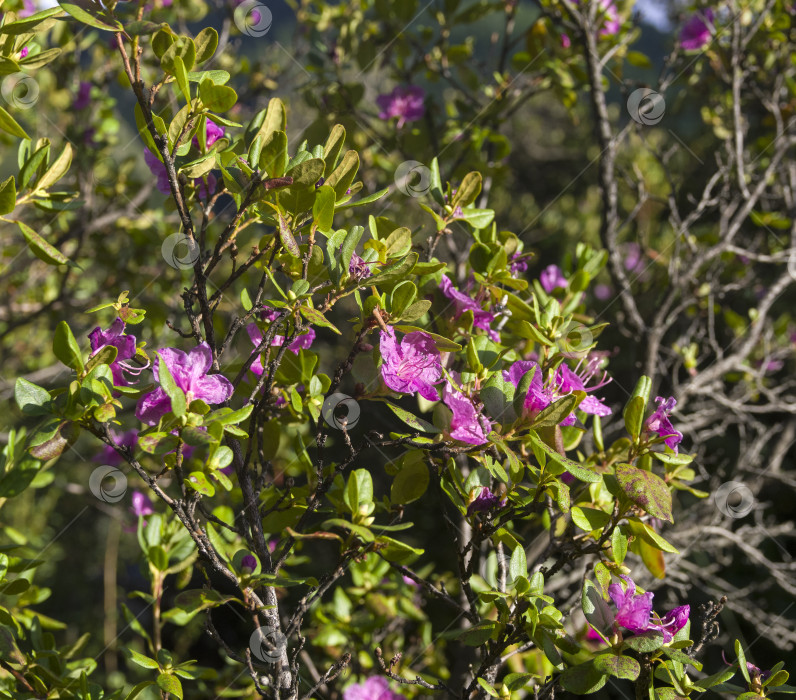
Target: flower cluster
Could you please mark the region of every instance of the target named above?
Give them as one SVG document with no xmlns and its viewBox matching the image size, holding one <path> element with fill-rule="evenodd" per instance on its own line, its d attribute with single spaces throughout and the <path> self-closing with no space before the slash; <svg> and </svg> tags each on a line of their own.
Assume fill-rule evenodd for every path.
<svg viewBox="0 0 796 700">
<path fill-rule="evenodd" d="M 187 353 L 173 348 L 167 348 L 160 350 L 154 362 L 153 370 L 156 378 L 160 382 L 160 362 L 165 363 L 177 386 L 185 392 L 187 403 L 199 398 L 211 405 L 222 403 L 231 397 L 234 386 L 221 374 L 208 375 L 212 365 L 212 351 L 207 343 L 203 342 Z M 171 410 L 171 399 L 160 385 L 153 391 L 145 395 L 140 399 L 136 409 L 136 417 L 145 424 L 154 425 Z"/>
<path fill-rule="evenodd" d="M 439 397 L 434 386 L 439 383 L 441 376 L 441 365 L 440 354 L 431 336 L 422 332 L 410 332 L 398 343 L 393 327 L 388 327 L 386 331 L 380 331 L 380 349 L 383 361 L 382 376 L 387 387 L 401 393 L 417 393 L 431 401 L 438 401 Z"/>
<path fill-rule="evenodd" d="M 690 605 L 678 606 L 661 617 L 653 613 L 652 608 L 653 592 L 637 594 L 635 583 L 629 576 L 621 575 L 626 584 L 625 588 L 619 583 L 609 585 L 608 592 L 617 609 L 614 623 L 636 634 L 648 631 L 657 631 L 663 634 L 665 644 L 671 642 L 675 634 L 686 625 L 690 612 Z"/>
</svg>

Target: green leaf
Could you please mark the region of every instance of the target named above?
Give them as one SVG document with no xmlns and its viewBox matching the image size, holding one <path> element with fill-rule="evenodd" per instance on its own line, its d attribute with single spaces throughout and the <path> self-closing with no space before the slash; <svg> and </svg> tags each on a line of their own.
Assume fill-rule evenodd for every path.
<svg viewBox="0 0 796 700">
<path fill-rule="evenodd" d="M 151 669 L 155 669 L 159 668 L 158 662 L 156 660 L 141 654 L 128 647 L 123 646 L 122 651 L 129 660 L 144 668 Z"/>
<path fill-rule="evenodd" d="M 318 230 L 324 233 L 331 231 L 333 224 L 334 215 L 335 193 L 332 187 L 325 184 L 317 189 L 315 201 L 313 205 L 313 221 Z"/>
<path fill-rule="evenodd" d="M 477 681 L 486 692 L 492 697 L 499 697 L 499 695 L 492 685 L 490 685 L 485 679 L 478 677 Z"/>
<path fill-rule="evenodd" d="M 747 667 L 747 663 L 741 642 L 737 638 L 734 643 L 734 648 L 741 673 L 746 681 L 750 684 L 751 680 L 750 675 Z"/>
<path fill-rule="evenodd" d="M 386 400 L 385 402 L 392 412 L 405 423 L 416 430 L 436 434 L 442 432 L 432 424 L 416 416 L 402 408 Z"/>
<path fill-rule="evenodd" d="M 80 4 L 65 2 L 59 2 L 60 7 L 75 19 L 82 23 L 104 31 L 118 32 L 122 30 L 122 25 L 118 21 L 111 18 L 102 10 L 102 6 L 94 3 L 89 0 L 83 0 Z M 100 20 L 98 16 L 108 19 L 113 24 Z"/>
<path fill-rule="evenodd" d="M 188 71 L 188 81 L 193 82 L 200 83 L 207 79 L 219 85 L 224 84 L 229 81 L 231 77 L 230 73 L 224 70 L 215 69 L 204 71 Z M 240 127 L 238 123 L 222 117 L 214 117 L 214 121 L 219 125 Z"/>
<path fill-rule="evenodd" d="M 292 257 L 298 258 L 300 255 L 299 247 L 285 218 L 280 211 L 278 214 L 278 227 L 280 239 L 284 247 Z"/>
<path fill-rule="evenodd" d="M 37 233 L 23 222 L 17 220 L 17 224 L 26 240 L 31 251 L 40 259 L 49 264 L 54 265 L 67 264 L 71 266 L 75 266 L 73 262 L 64 255 L 45 240 Z"/>
<path fill-rule="evenodd" d="M 515 386 L 510 382 L 505 380 L 502 372 L 498 371 L 493 374 L 480 390 L 479 396 L 484 405 L 489 416 L 503 424 L 507 424 L 516 420 L 516 414 L 513 405 L 515 394 Z"/>
<path fill-rule="evenodd" d="M 401 562 L 415 558 L 423 554 L 424 550 L 412 547 L 407 544 L 384 535 L 380 535 L 375 540 L 378 545 L 384 547 L 380 551 L 381 555 L 390 562 Z"/>
<path fill-rule="evenodd" d="M 293 178 L 293 186 L 300 185 L 306 187 L 313 187 L 323 175 L 324 164 L 323 160 L 319 159 L 309 158 L 299 163 L 288 170 L 285 174 Z"/>
<path fill-rule="evenodd" d="M 582 590 L 581 601 L 582 610 L 588 622 L 596 629 L 604 634 L 608 632 L 612 626 L 615 618 L 602 594 L 592 581 L 586 579 Z"/>
<path fill-rule="evenodd" d="M 473 208 L 469 209 L 464 209 L 461 217 L 476 230 L 485 228 L 491 224 L 494 218 L 495 212 L 490 209 L 478 209 Z"/>
<path fill-rule="evenodd" d="M 623 645 L 640 653 L 650 653 L 662 647 L 664 642 L 664 638 L 661 632 L 654 631 L 649 631 L 626 638 Z"/>
<path fill-rule="evenodd" d="M 351 185 L 359 168 L 360 161 L 358 153 L 352 150 L 348 150 L 339 164 L 326 180 L 325 184 L 331 186 L 334 190 L 338 201 L 346 195 L 346 192 Z"/>
<path fill-rule="evenodd" d="M 189 487 L 205 496 L 212 497 L 215 493 L 215 488 L 209 481 L 204 473 L 200 471 L 193 471 L 185 478 L 185 482 Z"/>
<path fill-rule="evenodd" d="M 469 646 L 483 646 L 492 636 L 497 627 L 496 623 L 492 621 L 483 621 L 460 633 L 459 639 Z"/>
<path fill-rule="evenodd" d="M 426 464 L 421 460 L 405 463 L 392 482 L 390 497 L 390 501 L 395 504 L 405 505 L 421 498 L 427 489 L 429 482 L 429 473 Z"/>
<path fill-rule="evenodd" d="M 340 336 L 341 332 L 332 323 L 328 321 L 322 313 L 316 309 L 306 306 L 300 306 L 299 309 L 300 313 L 309 321 L 314 325 L 328 328 Z"/>
<path fill-rule="evenodd" d="M 323 157 L 325 164 L 324 175 L 327 176 L 334 170 L 337 160 L 345 142 L 346 132 L 344 127 L 339 124 L 335 124 L 332 128 L 323 150 Z"/>
<path fill-rule="evenodd" d="M 184 416 L 186 411 L 186 400 L 185 393 L 177 385 L 165 361 L 158 354 L 159 360 L 158 366 L 159 370 L 159 377 L 160 383 L 164 391 L 170 399 L 172 412 L 175 416 L 180 417 Z"/>
<path fill-rule="evenodd" d="M 31 139 L 24 130 L 4 108 L 0 107 L 0 128 L 15 137 L 26 139 Z"/>
<path fill-rule="evenodd" d="M 513 550 L 509 565 L 509 573 L 514 581 L 520 577 L 527 577 L 527 562 L 525 552 L 523 547 L 520 545 Z"/>
<path fill-rule="evenodd" d="M 191 100 L 191 95 L 187 73 L 184 62 L 180 56 L 175 56 L 173 62 L 173 74 L 186 102 L 190 104 Z"/>
<path fill-rule="evenodd" d="M 601 510 L 586 507 L 574 506 L 571 509 L 571 516 L 574 523 L 581 529 L 590 532 L 601 529 L 610 522 L 610 515 Z"/>
<path fill-rule="evenodd" d="M 156 545 L 149 548 L 147 552 L 147 557 L 151 564 L 159 571 L 165 571 L 168 567 L 168 556 L 164 548 L 160 545 Z"/>
<path fill-rule="evenodd" d="M 579 404 L 583 397 L 583 392 L 574 392 L 558 399 L 545 408 L 536 416 L 530 426 L 534 428 L 553 427 L 559 425 L 574 409 Z"/>
<path fill-rule="evenodd" d="M 637 396 L 630 399 L 625 408 L 623 415 L 626 429 L 628 433 L 634 440 L 638 438 L 640 434 L 644 416 L 645 402 L 641 397 Z"/>
<path fill-rule="evenodd" d="M 647 524 L 642 522 L 636 518 L 628 518 L 627 525 L 632 534 L 642 539 L 652 546 L 662 551 L 673 553 L 680 553 L 677 549 L 656 532 L 652 527 Z"/>
<path fill-rule="evenodd" d="M 43 31 L 54 25 L 55 21 L 54 17 L 60 15 L 62 11 L 61 7 L 57 6 L 45 9 L 28 17 L 4 24 L 0 29 L 0 34 L 16 35 Z"/>
<path fill-rule="evenodd" d="M 0 476 L 0 498 L 14 497 L 20 494 L 28 487 L 39 472 L 42 465 L 41 461 L 31 456 L 26 454 L 13 463 L 12 467 L 4 474 Z"/>
<path fill-rule="evenodd" d="M 463 208 L 468 206 L 474 202 L 481 190 L 482 184 L 482 175 L 478 172 L 469 172 L 463 179 L 451 201 L 450 206 L 454 209 L 458 206 Z"/>
<path fill-rule="evenodd" d="M 580 466 L 579 464 L 561 455 L 555 450 L 542 441 L 534 431 L 530 431 L 529 436 L 532 442 L 547 455 L 549 459 L 557 465 L 562 470 L 558 473 L 563 473 L 564 470 L 568 471 L 578 480 L 590 483 L 599 483 L 602 479 L 602 475 Z"/>
<path fill-rule="evenodd" d="M 578 695 L 585 695 L 594 693 L 604 686 L 607 680 L 608 676 L 595 668 L 593 660 L 588 662 L 567 668 L 560 676 L 560 681 L 565 690 Z"/>
<path fill-rule="evenodd" d="M 264 171 L 269 178 L 280 177 L 284 175 L 288 162 L 288 156 L 287 149 L 288 143 L 287 136 L 284 131 L 279 131 L 271 133 L 263 142 L 260 156 L 259 165 L 260 169 Z"/>
<path fill-rule="evenodd" d="M 227 111 L 233 107 L 237 101 L 237 95 L 234 89 L 225 85 L 218 85 L 209 80 L 204 80 L 199 85 L 199 97 L 203 104 L 210 110 L 216 112 L 223 112 Z"/>
<path fill-rule="evenodd" d="M 627 536 L 620 527 L 616 527 L 612 534 L 611 543 L 613 554 L 613 559 L 615 563 L 620 564 L 624 561 L 627 552 L 628 542 Z"/>
<path fill-rule="evenodd" d="M 636 385 L 629 401 L 624 410 L 624 414 L 625 425 L 628 432 L 636 440 L 641 432 L 645 410 L 650 398 L 651 386 L 651 381 L 649 377 L 643 376 L 638 381 Z"/>
<path fill-rule="evenodd" d="M 270 99 L 266 109 L 262 111 L 253 119 L 252 124 L 247 131 L 247 137 L 251 136 L 249 142 L 253 141 L 256 136 L 260 136 L 264 145 L 268 142 L 276 132 L 286 132 L 286 111 L 283 102 L 278 98 L 275 97 Z M 285 146 L 288 144 L 285 140 Z"/>
<path fill-rule="evenodd" d="M 211 27 L 206 27 L 195 37 L 194 42 L 196 49 L 196 63 L 199 64 L 209 60 L 214 54 L 218 46 L 219 38 L 217 31 Z"/>
<path fill-rule="evenodd" d="M 9 176 L 0 186 L 0 215 L 5 215 L 11 213 L 14 209 L 16 205 L 16 188 L 14 176 Z"/>
<path fill-rule="evenodd" d="M 35 445 L 29 449 L 31 455 L 43 461 L 47 461 L 58 457 L 76 441 L 80 433 L 80 429 L 77 424 L 71 421 L 64 421 L 58 425 L 54 435 L 40 444 Z"/>
<path fill-rule="evenodd" d="M 631 680 L 636 680 L 640 672 L 640 664 L 634 659 L 628 656 L 618 656 L 614 654 L 608 653 L 598 655 L 594 660 L 594 668 L 599 672 L 622 679 Z"/>
<path fill-rule="evenodd" d="M 48 189 L 65 175 L 71 165 L 72 157 L 72 149 L 71 144 L 67 143 L 59 156 L 37 182 L 35 188 L 36 192 L 44 191 Z"/>
<path fill-rule="evenodd" d="M 21 411 L 27 415 L 41 415 L 49 413 L 50 395 L 47 390 L 21 377 L 16 379 L 15 388 L 15 399 Z"/>
<path fill-rule="evenodd" d="M 84 371 L 84 365 L 80 348 L 68 324 L 62 320 L 57 325 L 53 341 L 53 351 L 56 357 L 65 365 L 79 372 Z"/>
<path fill-rule="evenodd" d="M 147 681 L 143 681 L 135 686 L 125 698 L 125 700 L 134 700 L 144 690 L 150 686 L 155 685 L 154 681 L 149 680 Z"/>
<path fill-rule="evenodd" d="M 181 684 L 179 680 L 176 676 L 162 673 L 157 676 L 157 684 L 162 690 L 175 696 L 180 700 L 183 700 L 183 692 Z"/>
<path fill-rule="evenodd" d="M 662 479 L 652 472 L 639 469 L 629 464 L 617 464 L 616 469 L 616 478 L 625 494 L 632 502 L 654 517 L 673 523 L 672 498 L 668 487 Z"/>
<path fill-rule="evenodd" d="M 416 263 L 419 257 L 418 253 L 412 252 L 405 258 L 383 269 L 377 274 L 367 280 L 367 284 L 376 286 L 389 284 L 399 280 L 403 280 Z"/>
</svg>

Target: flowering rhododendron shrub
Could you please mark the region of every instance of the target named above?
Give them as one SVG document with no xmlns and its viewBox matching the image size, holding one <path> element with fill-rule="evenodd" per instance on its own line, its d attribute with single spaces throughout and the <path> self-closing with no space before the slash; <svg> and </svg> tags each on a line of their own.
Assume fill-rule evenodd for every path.
<svg viewBox="0 0 796 700">
<path fill-rule="evenodd" d="M 656 35 L 645 22 L 650 5 L 619 0 L 290 2 L 290 10 L 261 2 L 36 0 L 5 0 L 0 24 L 2 295 L 0 313 L 5 421 L 0 438 L 0 698 L 265 698 L 286 700 L 511 699 L 591 695 L 677 700 L 707 693 L 749 700 L 796 691 L 780 658 L 796 647 L 792 544 L 796 234 L 794 11 L 780 0 L 679 5 Z"/>
</svg>

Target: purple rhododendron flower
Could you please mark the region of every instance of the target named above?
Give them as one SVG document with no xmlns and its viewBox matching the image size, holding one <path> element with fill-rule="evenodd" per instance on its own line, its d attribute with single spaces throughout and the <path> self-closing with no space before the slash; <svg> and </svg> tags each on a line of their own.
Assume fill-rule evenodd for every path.
<svg viewBox="0 0 796 700">
<path fill-rule="evenodd" d="M 375 101 L 380 109 L 379 118 L 383 120 L 388 120 L 394 117 L 398 118 L 397 128 L 401 129 L 405 123 L 419 120 L 424 116 L 425 110 L 424 104 L 425 92 L 422 88 L 415 86 L 402 87 L 397 85 L 391 93 L 379 95 Z"/>
<path fill-rule="evenodd" d="M 632 579 L 624 574 L 620 576 L 626 583 L 626 590 L 618 583 L 609 585 L 608 592 L 617 609 L 615 622 L 634 633 L 644 632 L 650 627 L 652 608 L 653 593 L 636 594 L 636 586 Z"/>
<path fill-rule="evenodd" d="M 452 417 L 450 427 L 450 437 L 469 444 L 479 445 L 487 441 L 486 435 L 491 431 L 491 423 L 475 406 L 471 398 L 457 390 L 447 379 L 443 391 L 443 401 L 452 411 Z M 454 379 L 459 383 L 459 378 L 456 373 L 451 373 Z"/>
<path fill-rule="evenodd" d="M 636 585 L 629 576 L 619 575 L 626 583 L 625 589 L 619 584 L 611 584 L 608 588 L 608 592 L 617 609 L 615 623 L 634 633 L 639 633 L 651 630 L 661 632 L 664 638 L 664 643 L 670 643 L 677 632 L 685 626 L 689 618 L 690 606 L 686 605 L 675 608 L 661 618 L 654 617 L 659 621 L 653 621 L 652 604 L 654 593 L 636 594 Z"/>
<path fill-rule="evenodd" d="M 500 342 L 500 337 L 498 333 L 491 329 L 491 324 L 495 318 L 495 314 L 482 310 L 481 305 L 469 296 L 457 290 L 450 279 L 445 275 L 443 275 L 440 284 L 440 288 L 444 295 L 455 302 L 455 318 L 457 318 L 465 312 L 469 310 L 473 312 L 474 319 L 473 326 L 487 331 L 490 338 L 496 342 Z"/>
<path fill-rule="evenodd" d="M 117 356 L 110 365 L 114 386 L 127 386 L 131 383 L 124 374 L 125 372 L 135 375 L 140 374 L 148 365 L 142 367 L 126 362 L 136 355 L 136 338 L 128 334 L 124 334 L 125 324 L 121 318 L 117 318 L 105 332 L 99 326 L 90 332 L 89 337 L 92 350 L 91 356 L 96 355 L 104 346 L 111 345 L 117 349 Z"/>
<path fill-rule="evenodd" d="M 116 444 L 121 447 L 126 447 L 133 450 L 137 445 L 138 430 L 134 429 L 127 431 L 120 436 L 111 428 L 109 431 L 111 437 Z M 104 445 L 100 453 L 93 460 L 112 466 L 117 466 L 123 462 L 122 458 L 114 448 L 109 445 Z"/>
<path fill-rule="evenodd" d="M 389 681 L 384 677 L 378 676 L 374 676 L 367 679 L 364 683 L 351 685 L 343 692 L 343 700 L 404 700 L 406 696 L 393 692 L 389 687 Z"/>
<path fill-rule="evenodd" d="M 440 354 L 432 337 L 426 333 L 420 331 L 408 332 L 398 344 L 393 327 L 388 326 L 387 331 L 380 331 L 380 351 L 383 361 L 381 373 L 387 387 L 401 393 L 410 393 L 419 392 L 421 396 L 431 401 L 440 400 L 434 387 L 441 379 L 441 359 Z"/>
<path fill-rule="evenodd" d="M 21 49 L 19 53 L 19 58 L 22 59 L 26 58 L 29 53 L 29 48 L 26 46 Z"/>
<path fill-rule="evenodd" d="M 513 254 L 509 262 L 510 264 L 509 271 L 512 276 L 528 271 L 528 263 L 521 253 L 518 252 Z"/>
<path fill-rule="evenodd" d="M 288 347 L 289 350 L 296 354 L 302 349 L 308 349 L 314 341 L 316 336 L 314 329 L 311 327 L 308 331 L 298 336 L 292 341 Z M 247 331 L 250 338 L 256 349 L 263 341 L 263 334 L 256 324 L 252 323 L 247 326 Z M 262 358 L 260 356 L 252 365 L 250 369 L 257 375 L 261 375 L 263 371 Z M 284 342 L 284 336 L 280 335 L 276 335 L 271 343 L 271 347 L 280 347 Z"/>
<path fill-rule="evenodd" d="M 166 166 L 159 158 L 148 149 L 145 149 L 144 154 L 145 161 L 152 174 L 157 177 L 156 187 L 160 193 L 167 195 L 171 193 Z"/>
<path fill-rule="evenodd" d="M 680 43 L 683 49 L 688 50 L 696 50 L 700 49 L 710 42 L 712 34 L 711 29 L 713 25 L 714 17 L 713 11 L 708 8 L 698 12 L 689 19 L 682 28 L 680 34 Z"/>
<path fill-rule="evenodd" d="M 552 264 L 543 270 L 539 277 L 539 281 L 545 292 L 550 293 L 557 288 L 566 288 L 568 283 L 561 270 L 557 265 Z"/>
<path fill-rule="evenodd" d="M 225 131 L 224 127 L 218 125 L 210 119 L 206 119 L 206 126 L 205 135 L 206 141 L 206 146 L 209 150 L 213 145 L 213 144 L 225 135 Z M 192 143 L 197 149 L 200 148 L 198 137 L 194 136 Z"/>
<path fill-rule="evenodd" d="M 467 515 L 469 516 L 476 512 L 488 512 L 498 508 L 505 507 L 507 502 L 505 498 L 501 499 L 498 495 L 493 493 L 488 487 L 482 487 L 478 495 L 469 505 L 467 509 Z"/>
<path fill-rule="evenodd" d="M 377 261 L 367 262 L 355 253 L 353 253 L 349 264 L 349 273 L 354 279 L 359 280 L 365 279 L 372 276 L 373 273 L 370 266 L 377 264 Z"/>
<path fill-rule="evenodd" d="M 160 357 L 155 359 L 153 369 L 156 378 L 160 381 L 159 370 L 161 358 L 172 375 L 177 386 L 185 392 L 188 404 L 195 399 L 200 399 L 211 405 L 224 402 L 232 395 L 234 388 L 227 378 L 220 374 L 207 375 L 212 365 L 212 351 L 205 341 L 187 353 L 175 348 L 165 348 L 159 351 Z M 136 411 L 136 417 L 145 424 L 155 425 L 159 419 L 171 410 L 171 400 L 161 386 L 140 398 Z"/>
<path fill-rule="evenodd" d="M 154 514 L 153 504 L 146 494 L 138 490 L 134 490 L 132 496 L 132 506 L 130 510 L 135 516 L 139 517 Z"/>
<path fill-rule="evenodd" d="M 662 632 L 664 636 L 664 642 L 667 643 L 671 642 L 675 634 L 687 624 L 690 613 L 690 605 L 679 606 L 670 611 L 660 619 L 660 624 L 650 626 Z"/>
<path fill-rule="evenodd" d="M 534 374 L 525 397 L 524 406 L 525 412 L 531 415 L 541 412 L 557 399 L 574 391 L 592 391 L 602 387 L 610 381 L 604 373 L 599 383 L 590 387 L 586 386 L 598 371 L 602 357 L 596 356 L 587 361 L 586 365 L 580 364 L 574 371 L 564 364 L 560 365 L 550 384 L 544 385 L 541 368 L 536 362 L 528 360 L 517 361 L 508 370 L 503 372 L 504 380 L 510 382 L 517 388 L 525 374 L 533 368 Z M 604 404 L 601 399 L 588 395 L 577 408 L 590 415 L 608 416 L 613 412 Z M 573 411 L 559 425 L 568 426 L 575 424 L 576 418 Z"/>
<path fill-rule="evenodd" d="M 676 400 L 672 397 L 665 399 L 657 396 L 655 400 L 659 407 L 655 411 L 647 420 L 645 424 L 647 431 L 654 433 L 661 437 L 665 437 L 664 443 L 676 453 L 678 452 L 678 446 L 683 438 L 683 434 L 675 430 L 669 418 L 669 415 L 676 405 Z"/>
<path fill-rule="evenodd" d="M 75 98 L 72 106 L 74 110 L 81 110 L 87 107 L 91 104 L 90 94 L 92 85 L 91 82 L 81 81 Z"/>
<path fill-rule="evenodd" d="M 575 391 L 584 391 L 589 392 L 601 388 L 611 381 L 604 372 L 600 381 L 591 387 L 587 386 L 588 382 L 597 374 L 602 358 L 598 356 L 587 361 L 584 366 L 582 361 L 574 371 L 564 364 L 560 365 L 556 373 L 556 380 L 558 388 L 558 393 L 565 394 Z M 579 410 L 591 415 L 606 416 L 611 415 L 611 409 L 604 405 L 603 401 L 593 396 L 587 396 L 578 406 Z"/>
</svg>

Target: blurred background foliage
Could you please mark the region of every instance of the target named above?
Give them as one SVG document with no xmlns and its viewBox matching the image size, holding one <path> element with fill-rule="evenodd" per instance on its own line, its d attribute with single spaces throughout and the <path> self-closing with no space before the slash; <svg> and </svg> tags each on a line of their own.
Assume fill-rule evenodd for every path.
<svg viewBox="0 0 796 700">
<path fill-rule="evenodd" d="M 480 170 L 486 181 L 480 204 L 496 210 L 499 229 L 515 232 L 533 256 L 527 275 L 532 280 L 551 262 L 567 270 L 578 241 L 599 247 L 602 209 L 597 164 L 601 154 L 588 95 L 586 66 L 580 47 L 564 48 L 561 28 L 543 16 L 537 3 L 457 0 L 357 0 L 268 3 L 274 24 L 264 37 L 245 36 L 232 21 L 235 7 L 195 0 L 152 1 L 147 18 L 193 33 L 210 24 L 219 30 L 223 45 L 211 67 L 229 71 L 240 100 L 229 117 L 244 122 L 277 95 L 288 105 L 290 144 L 323 141 L 333 123 L 342 123 L 362 159 L 360 174 L 366 194 L 391 185 L 391 195 L 368 209 L 412 229 L 416 245 L 424 246 L 432 220 L 393 184 L 397 165 L 410 159 L 427 165 L 436 154 L 444 181 L 457 181 L 470 170 Z M 26 72 L 35 81 L 33 102 L 5 93 L 7 107 L 33 138 L 50 138 L 55 154 L 71 142 L 74 162 L 57 189 L 74 194 L 71 207 L 25 207 L 24 220 L 78 265 L 51 267 L 34 257 L 15 225 L 0 223 L 0 396 L 3 400 L 0 441 L 24 421 L 9 401 L 18 375 L 48 387 L 66 372 L 49 349 L 52 329 L 63 318 L 84 338 L 95 325 L 107 326 L 110 316 L 85 314 L 86 309 L 130 289 L 132 303 L 147 309 L 147 342 L 152 349 L 174 342 L 166 322 L 180 319 L 180 293 L 190 274 L 165 265 L 159 243 L 176 229 L 173 205 L 155 189 L 132 116 L 134 99 L 107 33 L 60 20 L 31 42 L 32 53 L 60 46 L 59 60 Z M 646 22 L 631 2 L 622 1 L 623 37 L 607 65 L 609 117 L 626 134 L 618 154 L 620 212 L 627 216 L 639 203 L 639 186 L 648 196 L 618 235 L 640 313 L 649 319 L 668 289 L 673 265 L 690 260 L 668 218 L 671 197 L 686 207 L 699 199 L 732 126 L 722 47 L 668 61 L 679 26 L 691 10 L 676 3 L 643 3 L 658 26 Z M 35 575 L 38 614 L 66 641 L 75 642 L 85 630 L 106 630 L 88 641 L 88 652 L 99 659 L 108 687 L 121 686 L 128 674 L 115 647 L 105 647 L 127 625 L 118 607 L 129 592 L 147 588 L 131 514 L 125 522 L 86 491 L 87 475 L 99 462 L 96 445 L 83 438 L 54 467 L 39 474 L 30 490 L 0 506 L 3 540 L 26 544 L 42 558 Z M 714 322 L 722 346 L 743 335 L 760 299 L 779 273 L 776 266 L 727 252 L 721 273 L 729 291 L 717 302 L 708 293 L 716 278 L 693 278 L 691 286 L 709 288 L 677 310 L 681 317 L 666 336 L 667 371 L 654 378 L 662 395 L 704 368 L 704 339 L 693 330 Z M 628 320 L 615 283 L 606 271 L 591 285 L 590 314 L 610 324 L 600 343 L 610 354 L 611 384 L 603 390 L 610 405 L 623 403 L 645 363 L 644 349 Z M 783 115 L 790 121 L 794 115 L 793 17 L 781 3 L 746 2 L 751 14 L 765 6 L 769 17 L 747 52 L 747 62 L 763 95 L 772 81 L 783 80 Z M 791 383 L 794 367 L 793 291 L 774 302 L 769 330 L 749 358 L 750 370 L 772 362 L 763 385 Z M 774 258 L 787 250 L 795 203 L 772 198 L 743 227 L 738 244 Z M 374 590 L 349 630 L 379 629 L 395 614 L 418 618 L 417 638 L 405 641 L 407 653 L 441 653 L 427 647 L 429 630 L 410 597 L 389 600 Z M 727 465 L 742 453 L 744 435 L 743 431 L 704 436 L 697 448 L 704 490 L 732 477 Z M 656 126 L 634 126 L 625 106 L 628 90 L 671 75 L 664 119 Z M 754 658 L 763 669 L 774 652 L 792 668 L 794 639 L 769 639 L 755 623 L 727 610 L 721 621 L 728 633 L 755 643 Z M 380 118 L 376 98 L 398 85 L 420 86 L 426 92 L 424 117 L 401 127 Z M 777 127 L 769 113 L 751 99 L 745 112 L 751 156 L 765 165 Z M 169 647 L 218 668 L 220 654 L 195 625 L 177 629 Z M 792 515 L 793 482 L 769 481 L 758 495 L 774 522 Z M 711 247 L 723 212 L 714 206 L 684 234 L 694 252 Z M 342 592 L 316 613 L 320 644 L 338 644 L 329 616 L 346 619 L 351 605 Z M 746 557 L 738 555 L 728 576 L 740 594 L 755 588 L 760 570 Z M 0 133 L 0 181 L 17 172 L 17 139 Z M 771 614 L 796 619 L 781 589 L 771 589 L 757 602 Z M 436 253 L 457 263 L 467 255 L 466 235 L 455 229 Z M 791 562 L 794 540 L 771 537 L 761 549 L 770 560 Z M 328 373 L 344 350 L 321 331 L 316 345 Z M 372 584 L 385 576 L 371 560 L 358 575 Z M 212 215 L 222 222 L 232 214 L 231 200 L 221 198 Z M 241 250 L 257 241 L 264 231 L 249 230 L 237 240 Z M 83 82 L 90 83 L 90 99 L 79 109 L 74 104 Z M 722 591 L 697 590 L 690 593 L 692 606 Z M 774 428 L 786 418 L 775 412 L 760 419 Z M 755 384 L 742 372 L 734 371 L 727 382 Z M 418 506 L 410 517 L 422 529 L 425 515 Z M 791 447 L 781 471 L 794 472 Z M 546 11 L 557 12 L 556 2 L 543 2 Z M 446 557 L 429 546 L 430 559 Z M 693 442 L 688 423 L 679 426 Z"/>
</svg>

